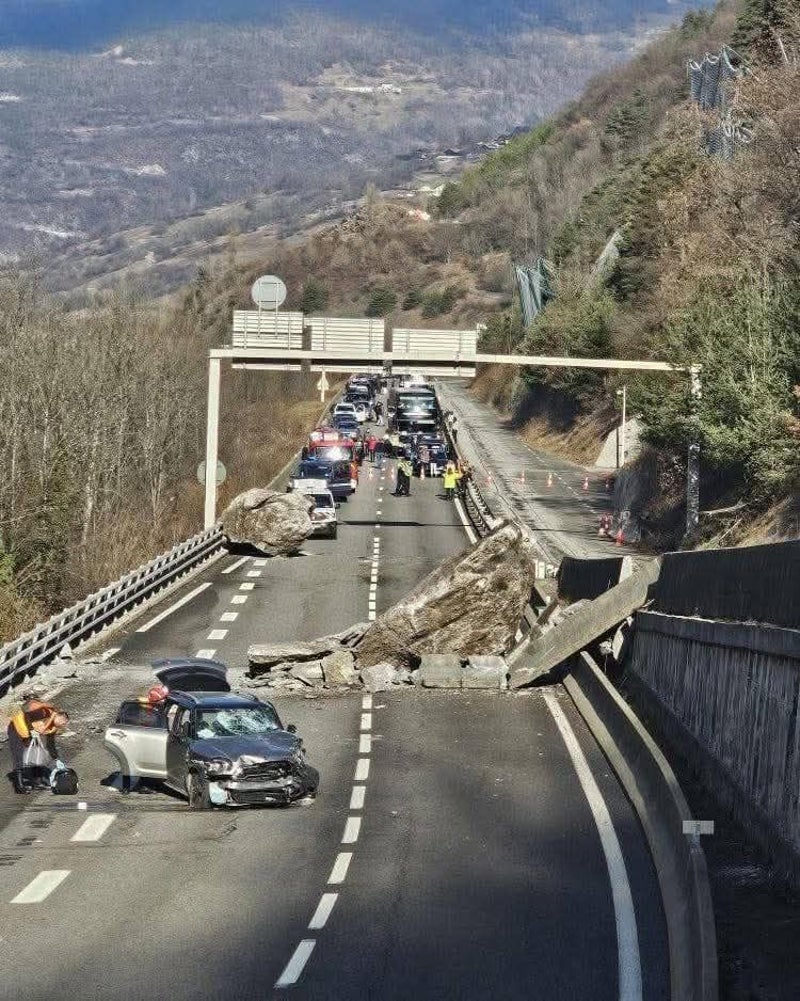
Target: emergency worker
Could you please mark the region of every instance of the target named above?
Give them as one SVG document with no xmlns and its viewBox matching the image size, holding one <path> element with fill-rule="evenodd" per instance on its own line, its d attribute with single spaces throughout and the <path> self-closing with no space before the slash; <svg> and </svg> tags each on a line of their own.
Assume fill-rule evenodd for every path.
<svg viewBox="0 0 800 1001">
<path fill-rule="evenodd" d="M 35 736 L 39 738 L 49 756 L 55 761 L 59 757 L 55 743 L 55 736 L 65 729 L 69 721 L 68 715 L 63 711 L 50 704 L 31 699 L 11 717 L 7 729 L 8 741 L 13 763 L 13 772 L 12 781 L 15 792 L 21 794 L 31 792 L 34 787 L 34 769 L 25 768 L 25 753 L 30 747 Z M 41 788 L 49 788 L 49 777 L 36 780 L 36 785 Z"/>
<path fill-rule="evenodd" d="M 458 470 L 453 462 L 448 462 L 444 474 L 443 485 L 444 483 L 445 498 L 449 501 L 453 499 L 459 477 Z"/>
</svg>

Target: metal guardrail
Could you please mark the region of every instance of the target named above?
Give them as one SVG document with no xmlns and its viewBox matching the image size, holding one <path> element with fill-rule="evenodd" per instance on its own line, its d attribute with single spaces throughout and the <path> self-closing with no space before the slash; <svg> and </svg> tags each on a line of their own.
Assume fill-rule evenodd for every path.
<svg viewBox="0 0 800 1001">
<path fill-rule="evenodd" d="M 0 691 L 4 691 L 24 677 L 35 673 L 37 669 L 54 658 L 64 645 L 83 642 L 168 584 L 217 552 L 224 545 L 221 528 L 217 526 L 177 545 L 172 549 L 129 573 L 0 648 Z"/>
</svg>

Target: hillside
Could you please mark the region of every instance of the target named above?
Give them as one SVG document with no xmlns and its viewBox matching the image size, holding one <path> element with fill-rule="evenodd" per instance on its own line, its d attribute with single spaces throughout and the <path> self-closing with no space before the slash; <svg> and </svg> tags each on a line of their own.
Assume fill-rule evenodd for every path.
<svg viewBox="0 0 800 1001">
<path fill-rule="evenodd" d="M 642 0 L 634 18 L 627 4 L 613 3 L 600 18 L 587 15 L 592 4 L 555 1 L 493 6 L 478 24 L 478 3 L 369 5 L 349 0 L 313 5 L 249 3 L 164 4 L 123 2 L 3 0 L 0 41 L 0 261 L 36 254 L 48 262 L 47 286 L 55 290 L 103 286 L 112 273 L 147 283 L 152 293 L 175 287 L 190 277 L 192 246 L 234 231 L 294 232 L 310 214 L 325 213 L 360 195 L 371 181 L 383 190 L 411 182 L 417 154 L 531 125 L 573 97 L 591 73 L 627 57 L 672 7 L 661 0 Z"/>
<path fill-rule="evenodd" d="M 800 323 L 798 224 L 800 161 L 796 137 L 800 129 L 797 22 L 789 6 L 778 37 L 770 24 L 758 29 L 762 0 L 720 4 L 713 14 L 695 13 L 629 63 L 592 81 L 583 97 L 554 118 L 518 138 L 452 183 L 429 206 L 435 218 L 427 223 L 411 219 L 404 207 L 377 199 L 345 223 L 294 244 L 284 242 L 276 252 L 241 270 L 237 302 L 245 304 L 247 282 L 260 269 L 285 274 L 299 306 L 312 275 L 310 301 L 333 311 L 379 312 L 405 324 L 442 325 L 488 323 L 483 346 L 494 351 L 655 358 L 702 366 L 703 399 L 693 405 L 686 377 L 627 378 L 631 410 L 644 419 L 649 450 L 628 479 L 626 502 L 641 519 L 645 536 L 655 545 L 678 545 L 682 539 L 685 454 L 690 442 L 702 446 L 703 509 L 734 508 L 732 516 L 703 520 L 699 539 L 748 539 L 753 518 L 798 490 L 800 467 Z M 519 424 L 543 441 L 587 440 L 563 434 L 589 421 L 598 436 L 616 423 L 615 396 L 620 377 L 530 369 L 492 395 Z M 754 140 L 729 160 L 707 154 L 701 136 L 717 119 L 688 100 L 686 63 L 734 39 L 750 69 L 736 84 L 732 114 L 748 123 Z M 556 297 L 528 329 L 523 326 L 513 293 L 510 264 L 543 256 L 553 263 Z M 619 258 L 602 275 L 594 265 L 613 233 L 619 232 Z"/>
</svg>

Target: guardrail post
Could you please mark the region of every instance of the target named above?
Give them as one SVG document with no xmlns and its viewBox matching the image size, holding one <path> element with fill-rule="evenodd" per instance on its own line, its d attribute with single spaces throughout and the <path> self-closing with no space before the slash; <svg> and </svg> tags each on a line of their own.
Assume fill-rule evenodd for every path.
<svg viewBox="0 0 800 1001">
<path fill-rule="evenodd" d="M 220 393 L 221 359 L 209 357 L 207 428 L 205 482 L 205 506 L 204 527 L 208 529 L 214 526 L 216 519 L 216 507 L 219 417 Z"/>
</svg>

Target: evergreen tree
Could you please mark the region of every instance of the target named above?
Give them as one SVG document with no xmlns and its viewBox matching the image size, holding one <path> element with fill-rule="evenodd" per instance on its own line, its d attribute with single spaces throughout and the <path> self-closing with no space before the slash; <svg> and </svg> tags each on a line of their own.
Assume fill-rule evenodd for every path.
<svg viewBox="0 0 800 1001">
<path fill-rule="evenodd" d="M 769 62 L 780 61 L 783 57 L 780 47 L 779 39 L 786 45 L 791 39 L 794 33 L 790 8 L 794 6 L 792 0 L 745 0 L 737 21 L 731 41 L 732 48 L 740 55 Z"/>
</svg>

